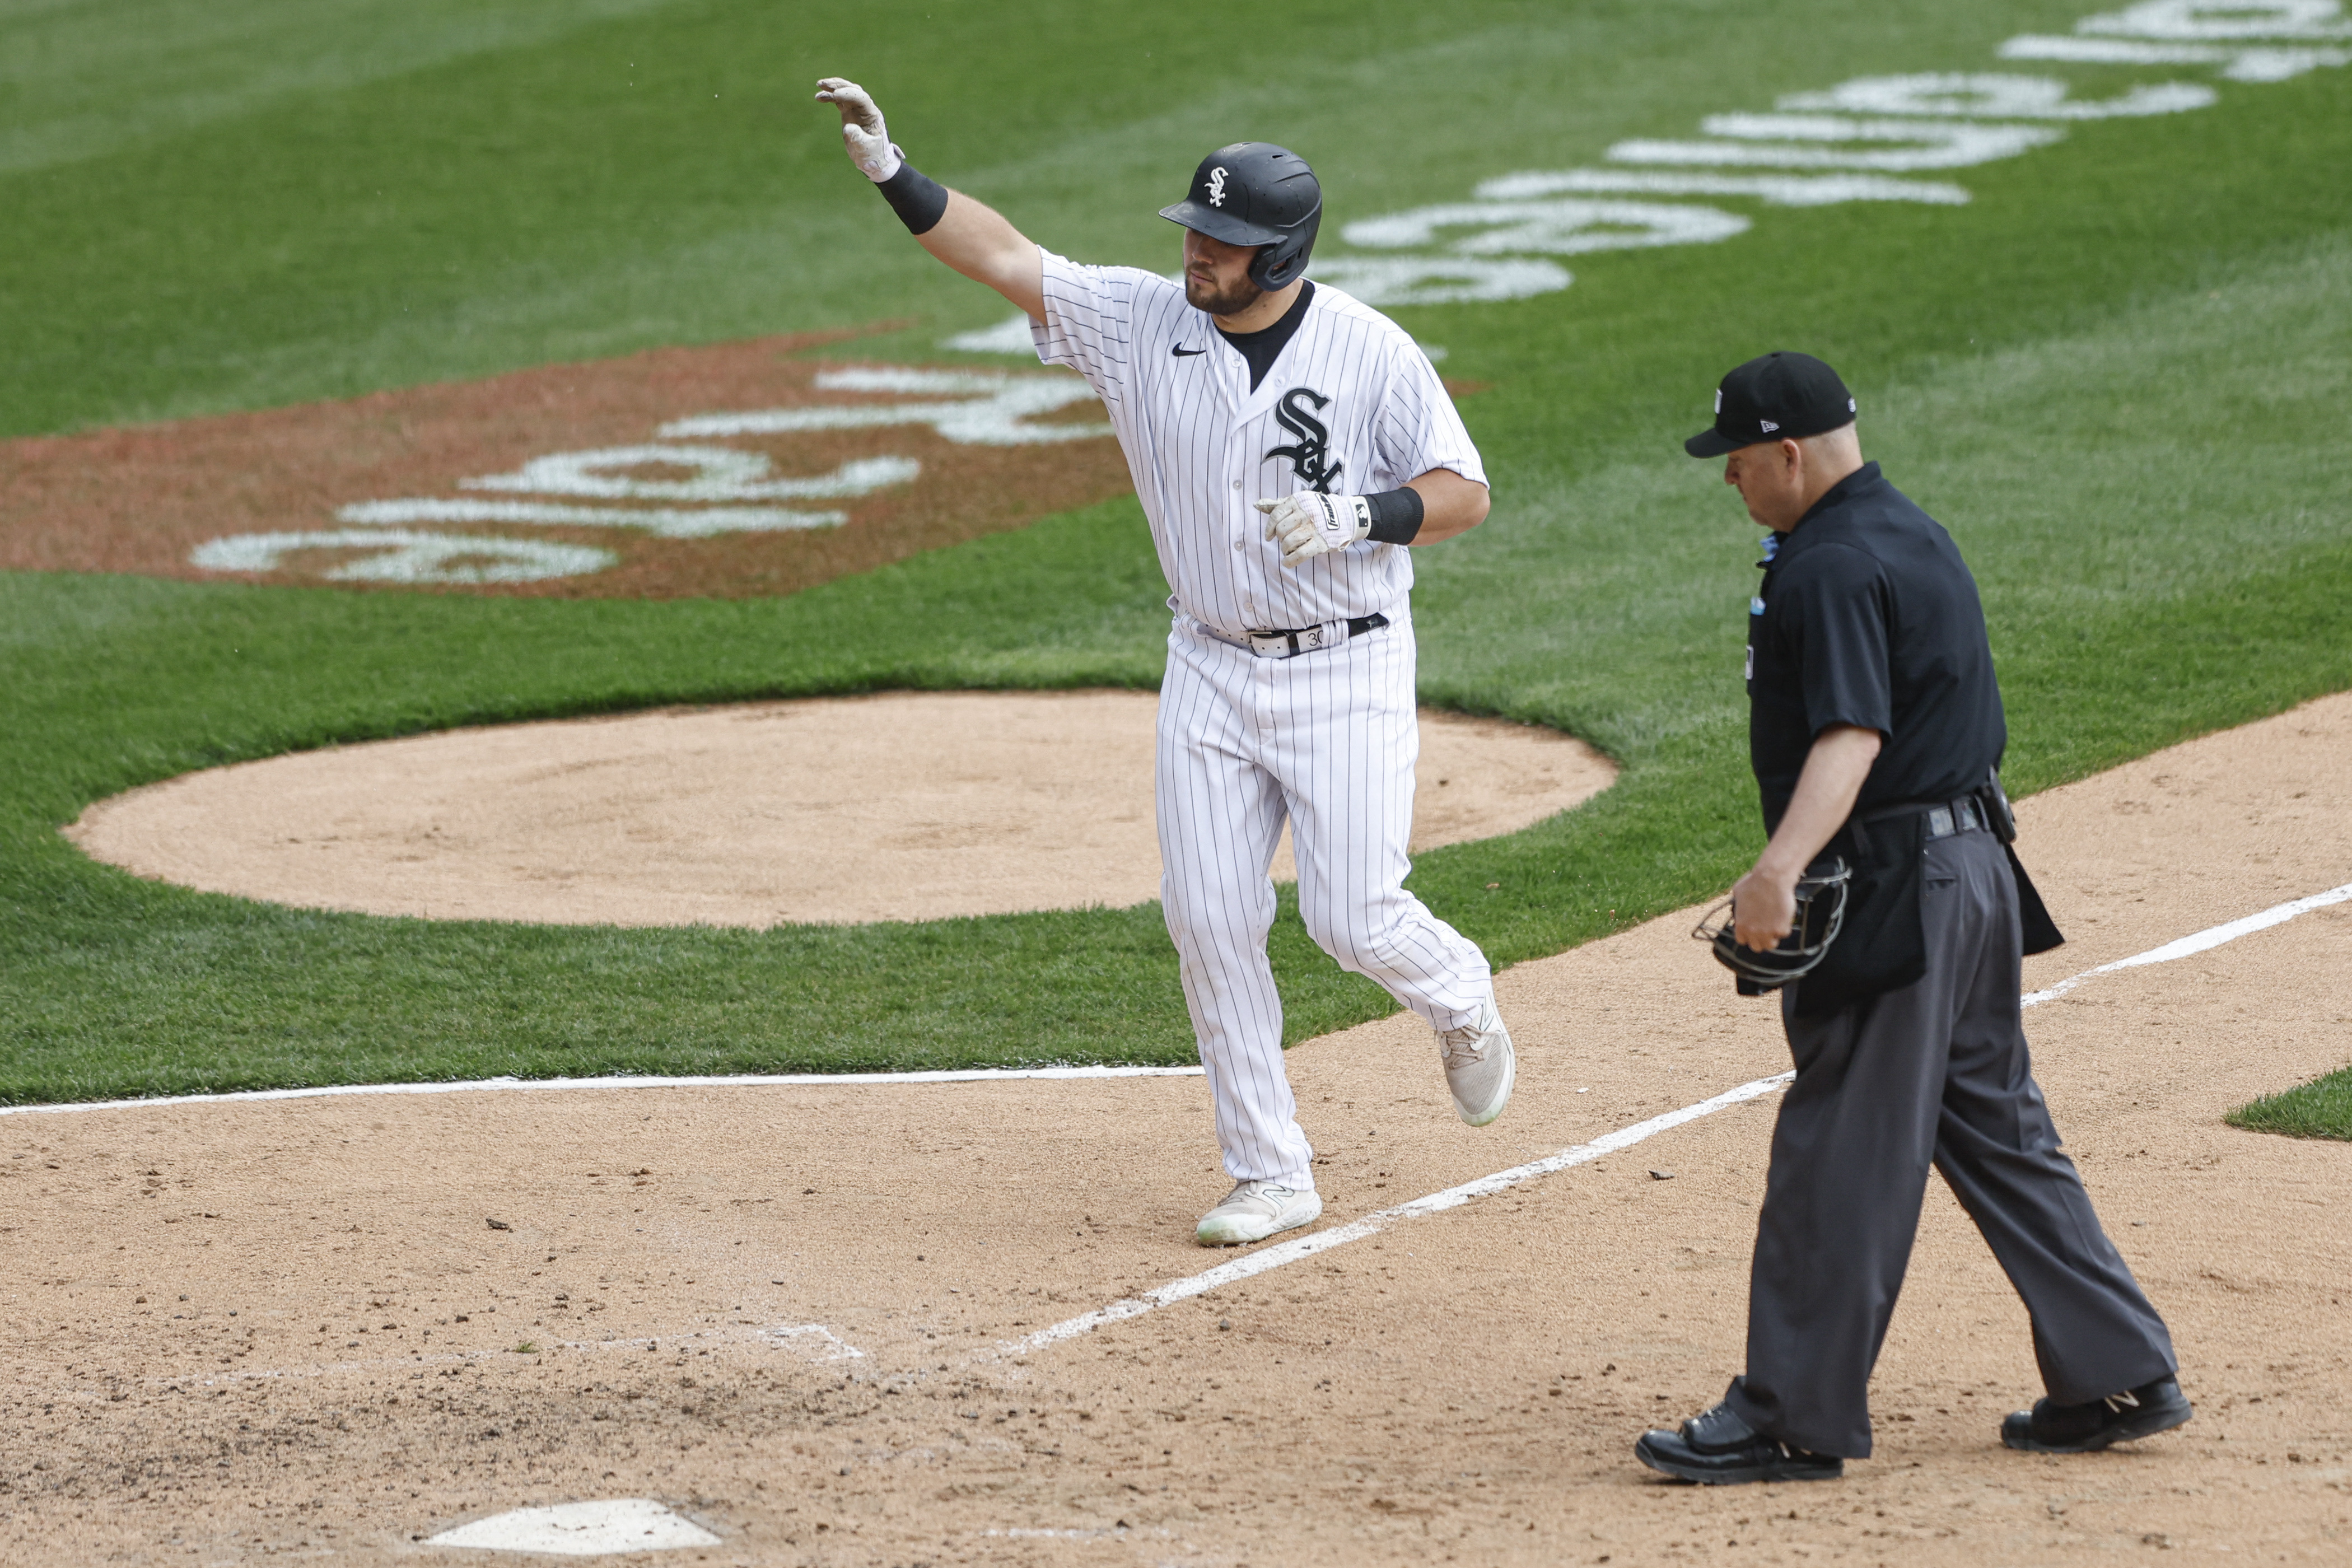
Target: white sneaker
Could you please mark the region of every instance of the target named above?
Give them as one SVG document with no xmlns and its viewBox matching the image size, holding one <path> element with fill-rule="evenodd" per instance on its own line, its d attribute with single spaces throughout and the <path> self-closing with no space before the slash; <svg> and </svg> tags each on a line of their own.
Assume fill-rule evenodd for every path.
<svg viewBox="0 0 2352 1568">
<path fill-rule="evenodd" d="M 1301 1190 L 1266 1181 L 1239 1182 L 1227 1196 L 1200 1219 L 1195 1238 L 1203 1247 L 1225 1247 L 1256 1242 L 1285 1230 L 1308 1226 L 1323 1212 L 1320 1197 L 1313 1189 Z"/>
<path fill-rule="evenodd" d="M 1448 1085 L 1462 1121 L 1473 1127 L 1485 1126 L 1499 1117 L 1510 1100 L 1515 1081 L 1515 1050 L 1507 1028 L 1489 1001 L 1479 1022 L 1435 1033 Z"/>
</svg>

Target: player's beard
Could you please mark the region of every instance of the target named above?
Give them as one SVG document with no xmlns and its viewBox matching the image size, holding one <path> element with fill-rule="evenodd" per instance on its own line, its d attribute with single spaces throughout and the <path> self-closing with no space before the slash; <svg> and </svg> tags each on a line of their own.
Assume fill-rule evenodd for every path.
<svg viewBox="0 0 2352 1568">
<path fill-rule="evenodd" d="M 1249 310 L 1265 292 L 1245 276 L 1226 289 L 1218 292 L 1213 283 L 1188 270 L 1184 281 L 1187 302 L 1193 308 L 1217 317 L 1231 317 Z"/>
</svg>

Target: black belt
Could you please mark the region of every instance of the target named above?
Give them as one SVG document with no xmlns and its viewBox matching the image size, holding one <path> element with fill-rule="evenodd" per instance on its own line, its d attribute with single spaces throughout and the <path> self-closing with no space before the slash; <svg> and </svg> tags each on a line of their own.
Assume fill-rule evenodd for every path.
<svg viewBox="0 0 2352 1568">
<path fill-rule="evenodd" d="M 1855 820 L 1865 829 L 1871 825 L 1916 816 L 1926 816 L 1925 840 L 1932 840 L 1965 832 L 1991 829 L 1993 825 L 1982 802 L 1971 795 L 1946 802 L 1927 803 L 1910 802 L 1874 809 Z"/>
<path fill-rule="evenodd" d="M 1877 806 L 1853 819 L 1838 831 L 1854 837 L 1855 847 L 1867 854 L 1872 827 L 1916 816 L 1927 817 L 1927 830 L 1922 837 L 1922 842 L 1950 838 L 1956 832 L 1975 832 L 1979 827 L 1992 831 L 1992 817 L 1985 809 L 1985 803 L 1970 795 L 1963 795 L 1958 799 L 1940 799 L 1937 802 L 1921 802 L 1915 798 L 1889 806 Z"/>
<path fill-rule="evenodd" d="M 1927 808 L 1926 837 L 1931 840 L 1956 834 L 1990 828 L 1990 824 L 1979 803 L 1972 795 Z"/>
<path fill-rule="evenodd" d="M 1331 637 L 1332 630 L 1343 624 L 1336 622 L 1301 628 L 1251 630 L 1244 635 L 1250 650 L 1261 657 L 1285 658 L 1336 644 L 1387 626 L 1391 623 L 1386 616 L 1378 613 L 1345 621 L 1346 638 Z"/>
</svg>

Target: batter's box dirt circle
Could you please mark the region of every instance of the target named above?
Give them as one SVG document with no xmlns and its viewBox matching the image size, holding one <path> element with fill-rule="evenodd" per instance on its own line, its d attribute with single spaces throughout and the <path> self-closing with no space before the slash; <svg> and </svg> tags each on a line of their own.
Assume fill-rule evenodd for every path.
<svg viewBox="0 0 2352 1568">
<path fill-rule="evenodd" d="M 276 410 L 0 444 L 0 569 L 122 572 L 190 579 L 576 597 L 755 596 L 783 594 L 1126 492 L 1129 476 L 1098 401 L 1080 379 L 1060 372 L 881 365 L 799 356 L 852 335 L 831 332 L 669 350 Z"/>
</svg>

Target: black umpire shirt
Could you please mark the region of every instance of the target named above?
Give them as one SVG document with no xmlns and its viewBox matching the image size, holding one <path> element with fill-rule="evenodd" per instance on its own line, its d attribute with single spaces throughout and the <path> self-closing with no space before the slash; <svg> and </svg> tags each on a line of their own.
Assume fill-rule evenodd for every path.
<svg viewBox="0 0 2352 1568">
<path fill-rule="evenodd" d="M 1778 828 L 1814 739 L 1827 727 L 1843 724 L 1876 730 L 1885 742 L 1857 800 L 1855 815 L 1902 803 L 1948 801 L 1977 789 L 2005 750 L 2005 723 L 1977 586 L 1949 534 L 1867 463 L 1825 493 L 1790 532 L 1769 539 L 1764 579 L 1750 613 L 1748 687 L 1751 701 L 1751 754 L 1768 833 Z"/>
</svg>

